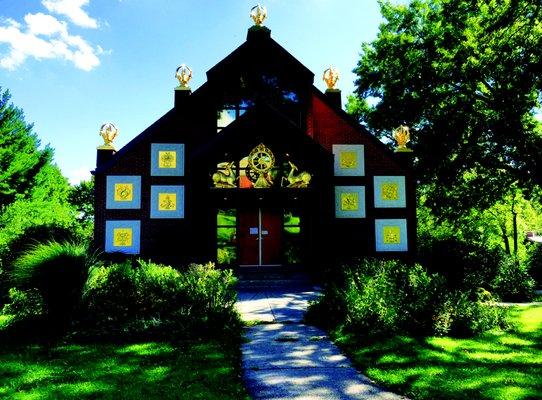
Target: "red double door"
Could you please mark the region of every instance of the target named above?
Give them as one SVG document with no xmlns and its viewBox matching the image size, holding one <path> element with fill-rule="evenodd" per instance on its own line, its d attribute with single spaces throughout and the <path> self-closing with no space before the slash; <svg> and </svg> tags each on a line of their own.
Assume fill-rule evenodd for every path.
<svg viewBox="0 0 542 400">
<path fill-rule="evenodd" d="M 239 247 L 238 261 L 240 265 L 276 265 L 281 263 L 282 249 L 282 227 L 283 221 L 282 210 L 261 208 L 256 209 L 238 210 L 238 230 L 237 235 Z"/>
</svg>

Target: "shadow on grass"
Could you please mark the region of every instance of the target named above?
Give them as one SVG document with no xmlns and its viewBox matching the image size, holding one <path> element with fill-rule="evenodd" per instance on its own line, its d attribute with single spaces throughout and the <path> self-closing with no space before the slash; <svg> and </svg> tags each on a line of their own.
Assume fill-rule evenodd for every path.
<svg viewBox="0 0 542 400">
<path fill-rule="evenodd" d="M 404 336 L 396 336 L 391 338 L 365 339 L 350 335 L 344 335 L 337 338 L 337 342 L 351 356 L 354 363 L 371 378 L 385 386 L 400 392 L 414 399 L 507 399 L 542 399 L 542 389 L 542 306 L 525 306 L 511 309 L 514 328 L 508 332 L 491 332 L 472 339 L 457 339 L 446 337 L 415 338 Z"/>
<path fill-rule="evenodd" d="M 1 346 L 0 351 L 0 398 L 21 399 L 202 399 L 245 399 L 246 395 L 239 380 L 239 356 L 237 343 L 210 341 L 178 343 L 151 342 L 124 344 L 102 343 L 66 343 L 49 346 L 45 344 Z"/>
</svg>

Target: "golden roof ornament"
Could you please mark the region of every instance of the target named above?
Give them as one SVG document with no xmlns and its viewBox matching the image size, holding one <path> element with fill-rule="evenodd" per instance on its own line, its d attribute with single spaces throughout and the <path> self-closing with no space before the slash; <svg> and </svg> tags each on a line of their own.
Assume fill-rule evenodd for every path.
<svg viewBox="0 0 542 400">
<path fill-rule="evenodd" d="M 261 26 L 263 25 L 263 21 L 267 18 L 267 11 L 265 6 L 260 6 L 262 5 L 258 4 L 251 9 L 250 13 L 250 17 L 253 19 L 255 26 Z"/>
<path fill-rule="evenodd" d="M 99 134 L 104 140 L 104 144 L 98 147 L 98 149 L 103 150 L 116 150 L 113 146 L 113 142 L 118 135 L 119 131 L 117 127 L 112 123 L 105 123 L 101 126 Z"/>
<path fill-rule="evenodd" d="M 328 90 L 335 90 L 335 86 L 340 76 L 338 70 L 334 69 L 331 65 L 329 68 L 324 71 L 322 80 L 326 83 Z"/>
<path fill-rule="evenodd" d="M 175 76 L 178 80 L 180 85 L 176 88 L 179 89 L 190 89 L 187 83 L 191 80 L 192 76 L 192 71 L 187 65 L 183 64 L 181 64 L 176 70 Z"/>
<path fill-rule="evenodd" d="M 410 140 L 410 131 L 408 126 L 404 125 L 401 125 L 393 131 L 393 136 L 397 143 L 397 148 L 396 146 L 395 152 L 412 152 L 412 149 L 407 148 L 406 145 Z"/>
<path fill-rule="evenodd" d="M 254 188 L 267 188 L 272 186 L 273 180 L 270 172 L 275 164 L 275 157 L 271 150 L 262 143 L 261 143 L 253 149 L 252 149 L 248 156 L 248 167 L 258 176 L 254 184 Z"/>
</svg>

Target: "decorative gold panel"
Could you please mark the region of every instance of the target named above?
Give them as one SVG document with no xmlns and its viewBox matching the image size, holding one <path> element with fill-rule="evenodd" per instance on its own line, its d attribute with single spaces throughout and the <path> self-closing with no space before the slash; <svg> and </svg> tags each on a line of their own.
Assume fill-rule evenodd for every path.
<svg viewBox="0 0 542 400">
<path fill-rule="evenodd" d="M 400 234 L 400 227 L 398 226 L 385 226 L 382 228 L 383 236 L 383 243 L 386 244 L 399 244 L 401 243 Z"/>
<path fill-rule="evenodd" d="M 340 161 L 339 162 L 340 168 L 347 169 L 353 169 L 357 168 L 357 152 L 353 151 L 341 151 L 339 157 Z"/>
<path fill-rule="evenodd" d="M 159 193 L 158 196 L 158 210 L 161 211 L 175 211 L 177 208 L 177 194 L 175 193 Z"/>
<path fill-rule="evenodd" d="M 129 183 L 116 183 L 114 186 L 114 200 L 117 201 L 122 201 L 131 202 L 133 199 L 133 184 Z"/>
<path fill-rule="evenodd" d="M 341 210 L 344 211 L 357 211 L 359 208 L 359 200 L 358 193 L 354 192 L 349 193 L 345 192 L 346 193 L 341 193 Z"/>
<path fill-rule="evenodd" d="M 176 168 L 176 152 L 174 151 L 159 151 L 158 154 L 159 159 L 158 160 L 158 164 L 159 168 Z"/>
<path fill-rule="evenodd" d="M 390 182 L 388 183 L 382 183 L 381 186 L 381 199 L 384 200 L 388 200 L 395 201 L 399 199 L 399 187 L 398 183 L 394 182 Z"/>
<path fill-rule="evenodd" d="M 114 247 L 131 247 L 132 245 L 132 238 L 133 234 L 131 228 L 114 228 L 113 231 L 113 243 Z"/>
</svg>

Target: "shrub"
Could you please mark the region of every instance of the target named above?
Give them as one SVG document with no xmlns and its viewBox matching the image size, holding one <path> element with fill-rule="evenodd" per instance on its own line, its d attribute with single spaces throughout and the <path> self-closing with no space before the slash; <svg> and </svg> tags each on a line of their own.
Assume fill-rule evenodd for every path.
<svg viewBox="0 0 542 400">
<path fill-rule="evenodd" d="M 496 305 L 493 296 L 489 292 L 484 289 L 480 289 L 474 293 L 468 293 L 460 291 L 455 291 L 447 293 L 443 296 L 443 300 L 436 308 L 434 315 L 433 333 L 436 335 L 448 335 L 464 337 L 478 334 L 494 328 L 502 328 L 506 327 L 506 314 L 504 309 Z"/>
<path fill-rule="evenodd" d="M 169 333 L 178 336 L 191 336 L 197 334 L 214 334 L 238 323 L 238 317 L 234 307 L 236 296 L 234 285 L 235 281 L 231 271 L 222 271 L 215 269 L 213 264 L 199 265 L 191 265 L 186 272 L 180 272 L 170 267 L 140 260 L 134 261 L 129 260 L 124 262 L 93 268 L 84 289 L 83 298 L 88 315 L 88 323 L 97 328 L 100 333 L 108 335 L 115 334 Z"/>
<path fill-rule="evenodd" d="M 444 279 L 437 274 L 429 274 L 418 264 L 411 265 L 396 261 L 366 259 L 353 266 L 344 267 L 344 277 L 341 283 L 332 284 L 327 287 L 322 298 L 310 305 L 306 318 L 310 322 L 330 328 L 339 328 L 370 335 L 403 332 L 411 334 L 455 334 L 460 335 L 475 334 L 502 324 L 503 318 L 501 310 L 495 307 L 491 294 L 485 290 L 478 292 L 486 295 L 484 299 L 479 298 L 475 291 L 449 291 L 444 284 Z"/>
<path fill-rule="evenodd" d="M 542 289 L 542 244 L 535 243 L 532 248 L 529 255 L 527 263 L 527 267 L 530 274 L 534 279 L 538 287 Z"/>
<path fill-rule="evenodd" d="M 534 292 L 535 281 L 529 274 L 525 266 L 521 265 L 510 257 L 501 261 L 497 274 L 492 283 L 493 291 L 504 301 L 511 301 L 516 302 L 529 300 L 533 298 Z"/>
<path fill-rule="evenodd" d="M 36 288 L 42 295 L 49 319 L 52 324 L 57 324 L 60 329 L 69 322 L 80 301 L 81 291 L 88 275 L 89 268 L 94 262 L 94 257 L 88 255 L 86 246 L 68 242 L 61 243 L 52 241 L 33 246 L 19 258 L 15 262 L 9 278 L 18 288 L 29 289 Z"/>
<path fill-rule="evenodd" d="M 453 237 L 441 238 L 435 238 L 425 235 L 419 238 L 418 261 L 429 271 L 440 275 L 446 280 L 446 286 L 453 290 L 458 289 L 473 291 L 480 287 L 490 290 L 501 265 L 508 258 L 501 248 L 489 248 L 473 243 L 468 243 Z"/>
<path fill-rule="evenodd" d="M 0 314 L 13 316 L 15 320 L 21 320 L 38 317 L 42 316 L 45 312 L 43 303 L 43 299 L 39 292 L 35 289 L 24 291 L 14 288 L 9 289 L 9 302 L 5 304 L 0 313 Z"/>
</svg>

